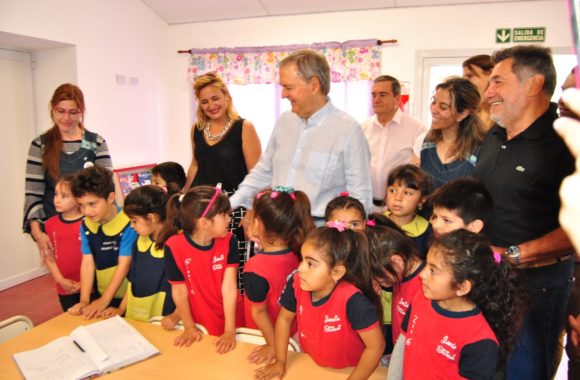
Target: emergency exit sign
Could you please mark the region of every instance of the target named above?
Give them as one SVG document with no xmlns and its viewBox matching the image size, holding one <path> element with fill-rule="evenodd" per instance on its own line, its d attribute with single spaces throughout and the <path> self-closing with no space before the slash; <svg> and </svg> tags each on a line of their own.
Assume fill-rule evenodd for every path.
<svg viewBox="0 0 580 380">
<path fill-rule="evenodd" d="M 513 29 L 509 28 L 502 28 L 496 29 L 495 39 L 497 43 L 530 43 L 545 42 L 546 27 L 518 27 Z"/>
<path fill-rule="evenodd" d="M 519 42 L 545 42 L 545 27 L 538 27 L 536 28 L 514 28 L 512 34 L 512 39 L 514 43 Z"/>
</svg>

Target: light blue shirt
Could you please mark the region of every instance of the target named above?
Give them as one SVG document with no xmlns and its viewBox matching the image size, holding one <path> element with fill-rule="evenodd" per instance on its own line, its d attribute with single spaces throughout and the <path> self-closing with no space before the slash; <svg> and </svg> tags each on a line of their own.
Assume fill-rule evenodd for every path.
<svg viewBox="0 0 580 380">
<path fill-rule="evenodd" d="M 291 186 L 306 193 L 310 199 L 313 216 L 323 217 L 327 203 L 345 190 L 351 196 L 360 200 L 368 213 L 371 209 L 372 199 L 370 173 L 370 157 L 369 148 L 363 132 L 356 120 L 344 112 L 334 107 L 329 100 L 322 108 L 306 120 L 291 112 L 287 112 L 281 115 L 276 124 L 267 146 L 258 163 L 245 178 L 230 200 L 233 208 L 241 206 L 251 209 L 254 195 L 264 188 L 272 186 Z"/>
</svg>

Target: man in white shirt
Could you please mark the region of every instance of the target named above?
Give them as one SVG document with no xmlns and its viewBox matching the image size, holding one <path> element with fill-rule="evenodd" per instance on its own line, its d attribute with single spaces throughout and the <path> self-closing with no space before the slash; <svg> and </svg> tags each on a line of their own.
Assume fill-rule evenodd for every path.
<svg viewBox="0 0 580 380">
<path fill-rule="evenodd" d="M 350 116 L 333 106 L 328 96 L 330 88 L 330 70 L 326 59 L 321 55 L 311 50 L 301 50 L 286 57 L 280 64 L 280 84 L 282 88 L 282 97 L 290 101 L 292 110 L 281 115 L 275 126 L 267 146 L 256 165 L 246 177 L 230 200 L 233 208 L 240 206 L 251 208 L 255 194 L 267 186 L 289 186 L 305 192 L 310 199 L 312 215 L 320 222 L 324 215 L 326 204 L 341 193 L 345 191 L 362 202 L 366 210 L 370 211 L 372 200 L 369 163 L 370 155 L 367 142 L 358 123 Z"/>
<path fill-rule="evenodd" d="M 375 114 L 362 124 L 362 128 L 369 145 L 371 156 L 371 178 L 374 207 L 383 207 L 386 193 L 388 175 L 393 168 L 399 165 L 410 163 L 414 159 L 417 163 L 423 140 L 428 128 L 419 121 L 399 109 L 401 94 L 401 87 L 399 81 L 392 76 L 384 75 L 375 78 L 372 90 L 372 103 Z"/>
</svg>

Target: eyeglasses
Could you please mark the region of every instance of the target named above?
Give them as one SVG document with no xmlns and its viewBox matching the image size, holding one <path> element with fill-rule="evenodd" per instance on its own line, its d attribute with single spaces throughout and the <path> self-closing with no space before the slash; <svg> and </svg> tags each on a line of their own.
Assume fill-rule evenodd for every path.
<svg viewBox="0 0 580 380">
<path fill-rule="evenodd" d="M 74 109 L 66 110 L 62 108 L 58 107 L 56 107 L 52 110 L 56 113 L 57 116 L 62 117 L 63 117 L 68 114 L 69 117 L 74 118 L 79 118 L 82 113 L 83 112 L 79 109 Z"/>
</svg>

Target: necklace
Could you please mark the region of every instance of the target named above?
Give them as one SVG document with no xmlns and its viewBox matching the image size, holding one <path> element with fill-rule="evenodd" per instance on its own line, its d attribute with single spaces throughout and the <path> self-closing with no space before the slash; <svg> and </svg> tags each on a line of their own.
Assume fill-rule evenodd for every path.
<svg viewBox="0 0 580 380">
<path fill-rule="evenodd" d="M 204 129 L 207 140 L 212 141 L 216 141 L 221 139 L 227 132 L 230 128 L 232 124 L 232 120 L 228 120 L 221 132 L 215 135 L 212 135 L 210 131 L 210 127 L 211 123 L 210 121 L 206 122 L 206 125 Z"/>
</svg>

